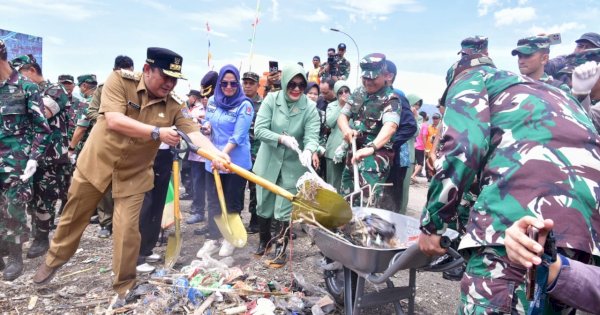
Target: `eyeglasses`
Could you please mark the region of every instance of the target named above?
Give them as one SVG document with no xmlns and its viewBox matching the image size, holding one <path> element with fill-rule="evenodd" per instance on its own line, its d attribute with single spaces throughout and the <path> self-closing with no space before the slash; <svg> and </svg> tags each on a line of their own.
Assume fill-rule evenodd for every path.
<svg viewBox="0 0 600 315">
<path fill-rule="evenodd" d="M 337 95 L 339 96 L 343 94 L 350 94 L 350 90 L 348 89 L 342 89 L 338 91 Z"/>
<path fill-rule="evenodd" d="M 300 82 L 290 81 L 287 86 L 287 89 L 292 90 L 299 88 L 300 90 L 304 90 L 306 87 L 307 86 L 305 82 L 304 81 Z"/>
<path fill-rule="evenodd" d="M 235 81 L 221 81 L 220 83 L 221 87 L 225 88 L 229 86 L 232 88 L 237 88 L 239 84 L 239 82 Z"/>
</svg>

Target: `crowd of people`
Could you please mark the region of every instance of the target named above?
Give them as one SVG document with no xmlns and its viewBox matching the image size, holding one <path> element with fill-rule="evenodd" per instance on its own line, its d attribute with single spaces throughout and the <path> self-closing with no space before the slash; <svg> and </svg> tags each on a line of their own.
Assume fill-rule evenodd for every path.
<svg viewBox="0 0 600 315">
<path fill-rule="evenodd" d="M 258 73 L 242 72 L 231 64 L 205 74 L 198 89 L 190 90 L 185 101 L 172 92 L 182 74 L 183 57 L 166 48 L 149 47 L 142 72 L 135 72 L 133 59 L 119 55 L 106 82 L 99 85 L 94 74 L 78 75 L 79 97 L 73 95 L 75 80 L 71 74 L 59 75 L 57 84 L 46 80 L 32 54 L 8 59 L 5 43 L 0 41 L 0 154 L 0 254 L 9 260 L 0 259 L 4 280 L 11 281 L 23 274 L 23 244 L 33 238 L 26 255 L 29 259 L 47 255 L 32 279 L 35 284 L 45 284 L 73 256 L 92 217 L 99 215 L 100 237 L 113 239 L 112 265 L 118 306 L 125 304 L 125 295 L 135 284 L 136 272 L 149 272 L 161 257 L 153 252 L 159 236 L 174 154 L 170 149 L 181 142 L 177 130 L 189 135 L 193 143 L 217 156 L 211 162 L 191 151 L 183 157 L 182 182 L 186 198 L 193 200 L 186 224 L 203 224 L 193 232 L 206 240 L 196 256 L 231 256 L 237 248 L 222 237 L 214 218 L 220 215 L 216 178 L 220 176 L 228 213 L 244 215 L 246 187 L 249 193 L 247 233 L 258 234 L 257 257 L 273 251 L 267 266 L 278 269 L 286 264 L 292 208 L 290 201 L 227 170 L 228 163 L 235 164 L 295 194 L 297 181 L 311 167 L 340 194 L 348 196 L 356 191 L 353 167 L 358 167 L 358 186 L 367 190 L 369 205 L 399 213 L 406 213 L 409 186 L 424 169 L 430 185 L 421 220 L 420 249 L 431 255 L 444 254 L 439 237 L 449 228 L 461 232 L 461 253 L 469 262 L 453 276 L 461 281 L 460 313 L 524 313 L 531 307 L 525 295 L 525 272 L 534 265 L 550 270 L 548 278 L 538 282 L 551 293 L 545 307 L 559 312 L 574 307 L 595 311 L 589 299 L 564 298 L 565 267 L 580 268 L 586 275 L 599 274 L 591 265 L 599 262 L 600 107 L 600 34 L 583 33 L 572 54 L 549 59 L 551 39 L 544 34 L 520 39 L 511 54 L 518 57 L 519 74 L 498 69 L 488 54 L 488 39 L 480 35 L 462 40 L 458 60 L 446 73 L 447 86 L 431 118 L 422 109 L 423 99 L 393 86 L 398 67 L 382 53 L 367 54 L 360 61 L 362 85 L 352 90 L 347 82 L 351 65 L 344 57 L 346 44 L 329 49 L 326 62 L 316 55 L 310 70 L 294 63 L 270 72 L 263 88 Z M 525 235 L 529 226 L 538 227 L 544 237 L 550 232 L 555 248 L 534 242 Z M 591 292 L 599 292 L 597 283 L 589 282 Z"/>
</svg>

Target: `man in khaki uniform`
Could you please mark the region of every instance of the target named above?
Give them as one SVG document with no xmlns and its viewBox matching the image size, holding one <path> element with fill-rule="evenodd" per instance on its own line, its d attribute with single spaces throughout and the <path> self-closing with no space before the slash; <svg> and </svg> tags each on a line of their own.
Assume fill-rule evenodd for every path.
<svg viewBox="0 0 600 315">
<path fill-rule="evenodd" d="M 174 146 L 181 140 L 172 125 L 188 134 L 194 143 L 217 154 L 216 167 L 221 169 L 229 157 L 215 148 L 207 138 L 200 134 L 198 125 L 193 122 L 186 106 L 172 92 L 179 78 L 183 78 L 181 72 L 182 57 L 169 49 L 150 47 L 147 51 L 147 58 L 141 75 L 122 69 L 111 73 L 104 85 L 98 119 L 79 158 L 69 191 L 67 202 L 44 263 L 41 264 L 33 278 L 35 284 L 47 283 L 53 276 L 58 268 L 64 264 L 74 255 L 81 237 L 98 202 L 106 191 L 112 187 L 114 203 L 113 226 L 113 257 L 112 264 L 114 275 L 113 289 L 118 293 L 118 302 L 124 303 L 125 293 L 135 285 L 136 271 L 136 262 L 140 247 L 139 216 L 145 192 L 153 188 L 153 170 L 152 165 L 161 142 Z"/>
</svg>

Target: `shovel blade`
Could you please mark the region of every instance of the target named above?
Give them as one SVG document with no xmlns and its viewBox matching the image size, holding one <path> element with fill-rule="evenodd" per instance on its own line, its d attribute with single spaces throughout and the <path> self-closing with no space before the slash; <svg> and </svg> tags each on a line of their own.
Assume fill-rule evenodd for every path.
<svg viewBox="0 0 600 315">
<path fill-rule="evenodd" d="M 245 246 L 247 242 L 247 233 L 244 226 L 239 214 L 227 214 L 226 218 L 225 216 L 215 216 L 214 219 L 217 226 L 223 237 L 236 248 L 241 248 Z"/>
<path fill-rule="evenodd" d="M 296 196 L 292 202 L 295 206 L 292 215 L 293 219 L 300 218 L 299 214 L 303 214 L 310 218 L 314 217 L 319 223 L 328 228 L 335 228 L 347 224 L 352 218 L 352 210 L 349 203 L 340 195 L 335 192 L 326 189 L 320 188 L 314 197 L 309 200 L 300 196 Z"/>
<path fill-rule="evenodd" d="M 182 245 L 181 237 L 180 236 L 181 234 L 179 230 L 179 223 L 177 222 L 176 233 L 169 235 L 165 253 L 165 268 L 172 268 L 175 264 L 180 254 L 181 249 Z"/>
</svg>

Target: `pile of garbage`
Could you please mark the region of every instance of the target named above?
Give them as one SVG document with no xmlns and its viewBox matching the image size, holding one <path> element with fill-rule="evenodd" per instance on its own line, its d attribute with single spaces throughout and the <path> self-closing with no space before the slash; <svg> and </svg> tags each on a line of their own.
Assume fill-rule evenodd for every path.
<svg viewBox="0 0 600 315">
<path fill-rule="evenodd" d="M 146 281 L 142 281 L 126 298 L 128 305 L 121 309 L 114 310 L 114 313 L 126 313 L 131 311 L 142 312 L 146 314 L 184 313 L 189 314 L 251 314 L 258 315 L 281 314 L 328 314 L 335 310 L 335 304 L 322 288 L 306 282 L 301 274 L 293 273 L 293 281 L 289 287 L 284 287 L 276 281 L 266 279 L 246 273 L 239 267 L 233 265 L 233 258 L 229 257 L 222 260 L 217 260 L 208 256 L 204 256 L 199 260 L 195 260 L 178 271 L 162 269 L 155 271 Z"/>
<path fill-rule="evenodd" d="M 367 215 L 354 216 L 350 222 L 338 230 L 337 235 L 355 245 L 364 247 L 385 249 L 406 248 L 416 242 L 417 238 L 412 236 L 406 241 L 401 241 L 397 236 L 395 223 L 385 220 L 376 214 L 365 214 Z"/>
</svg>

